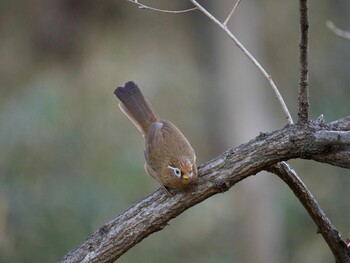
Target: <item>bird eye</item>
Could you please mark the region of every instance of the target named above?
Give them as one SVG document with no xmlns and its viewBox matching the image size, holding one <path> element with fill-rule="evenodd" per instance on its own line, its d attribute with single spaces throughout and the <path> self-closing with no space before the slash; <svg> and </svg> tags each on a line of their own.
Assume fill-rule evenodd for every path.
<svg viewBox="0 0 350 263">
<path fill-rule="evenodd" d="M 168 168 L 172 170 L 174 174 L 178 177 L 181 177 L 182 173 L 180 169 L 175 167 L 173 167 L 169 165 L 168 164 Z"/>
<path fill-rule="evenodd" d="M 176 176 L 180 177 L 181 176 L 181 172 L 179 168 L 174 168 L 173 171 Z"/>
</svg>

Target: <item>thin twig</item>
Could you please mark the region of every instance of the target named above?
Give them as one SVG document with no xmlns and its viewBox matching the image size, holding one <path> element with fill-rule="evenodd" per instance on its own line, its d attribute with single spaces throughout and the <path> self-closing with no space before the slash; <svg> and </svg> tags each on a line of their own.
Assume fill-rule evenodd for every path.
<svg viewBox="0 0 350 263">
<path fill-rule="evenodd" d="M 182 10 L 168 10 L 160 9 L 149 6 L 143 4 L 138 2 L 138 0 L 126 0 L 132 3 L 137 5 L 140 9 L 146 9 L 154 11 L 159 12 L 170 14 L 178 14 L 190 12 L 198 9 L 196 7 Z"/>
<path fill-rule="evenodd" d="M 315 223 L 317 227 L 317 233 L 321 233 L 334 255 L 336 259 L 336 262 L 350 262 L 350 259 L 348 249 L 346 243 L 342 240 L 340 232 L 335 228 L 316 201 L 311 193 L 300 179 L 294 170 L 290 168 L 288 164 L 284 162 L 280 162 L 268 168 L 267 170 L 277 175 L 291 188 L 295 195 L 299 200 L 307 211 Z"/>
<path fill-rule="evenodd" d="M 227 26 L 227 24 L 231 18 L 237 7 L 241 0 L 237 0 L 230 13 L 226 19 L 223 24 L 225 26 Z"/>
<path fill-rule="evenodd" d="M 308 17 L 308 13 L 307 0 L 299 0 L 300 22 L 300 26 L 301 34 L 299 46 L 300 48 L 300 65 L 299 88 L 299 93 L 298 97 L 299 105 L 299 109 L 298 114 L 299 118 L 299 122 L 304 124 L 308 122 L 309 116 L 309 96 L 308 87 L 309 83 L 308 78 L 308 30 L 309 26 Z"/>
<path fill-rule="evenodd" d="M 261 72 L 263 74 L 270 84 L 277 98 L 281 105 L 285 115 L 289 124 L 293 124 L 293 120 L 287 107 L 278 89 L 272 79 L 272 78 L 259 63 L 254 57 L 238 40 L 232 33 L 224 24 L 219 21 L 210 13 L 195 0 L 190 0 L 198 9 L 208 17 L 222 29 L 231 39 L 234 43 L 248 58 Z"/>
<path fill-rule="evenodd" d="M 336 27 L 334 23 L 330 21 L 327 21 L 326 24 L 329 29 L 335 34 L 338 36 L 348 40 L 350 40 L 350 33 L 349 31 L 345 31 L 337 27 Z"/>
</svg>

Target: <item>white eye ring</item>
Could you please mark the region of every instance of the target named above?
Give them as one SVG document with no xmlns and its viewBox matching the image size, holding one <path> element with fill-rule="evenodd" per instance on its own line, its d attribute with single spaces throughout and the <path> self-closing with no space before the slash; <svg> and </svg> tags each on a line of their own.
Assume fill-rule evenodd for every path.
<svg viewBox="0 0 350 263">
<path fill-rule="evenodd" d="M 173 167 L 169 165 L 168 168 L 172 169 L 174 173 L 177 177 L 181 177 L 182 174 L 180 169 L 176 167 Z"/>
<path fill-rule="evenodd" d="M 181 176 L 181 172 L 179 168 L 177 168 L 173 169 L 173 170 L 176 176 L 180 177 Z"/>
</svg>

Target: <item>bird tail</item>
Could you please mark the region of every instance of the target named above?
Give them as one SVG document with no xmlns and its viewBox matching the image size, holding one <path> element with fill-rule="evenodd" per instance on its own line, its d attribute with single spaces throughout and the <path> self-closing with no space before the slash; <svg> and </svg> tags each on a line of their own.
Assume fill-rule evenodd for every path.
<svg viewBox="0 0 350 263">
<path fill-rule="evenodd" d="M 125 115 L 133 122 L 136 127 L 140 130 L 144 137 L 146 136 L 150 127 L 153 123 L 158 121 L 158 117 L 154 111 L 150 103 L 146 99 L 137 85 L 134 82 L 130 81 L 125 84 L 125 87 L 117 87 L 113 92 L 120 101 L 119 106 Z"/>
</svg>

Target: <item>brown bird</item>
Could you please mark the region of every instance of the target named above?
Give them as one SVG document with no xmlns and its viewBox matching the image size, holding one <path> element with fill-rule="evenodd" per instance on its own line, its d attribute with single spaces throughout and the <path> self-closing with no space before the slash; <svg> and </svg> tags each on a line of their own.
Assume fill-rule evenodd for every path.
<svg viewBox="0 0 350 263">
<path fill-rule="evenodd" d="M 119 87 L 115 89 L 114 93 L 120 101 L 119 106 L 123 112 L 134 124 L 140 131 L 145 139 L 145 147 L 144 154 L 146 162 L 145 167 L 146 172 L 159 182 L 165 191 L 171 195 L 167 188 L 173 188 L 180 189 L 196 182 L 197 178 L 196 156 L 192 147 L 186 138 L 175 125 L 168 121 L 164 120 L 160 120 L 154 111 L 150 103 L 146 100 L 138 86 L 134 82 L 130 81 L 123 87 Z"/>
</svg>

